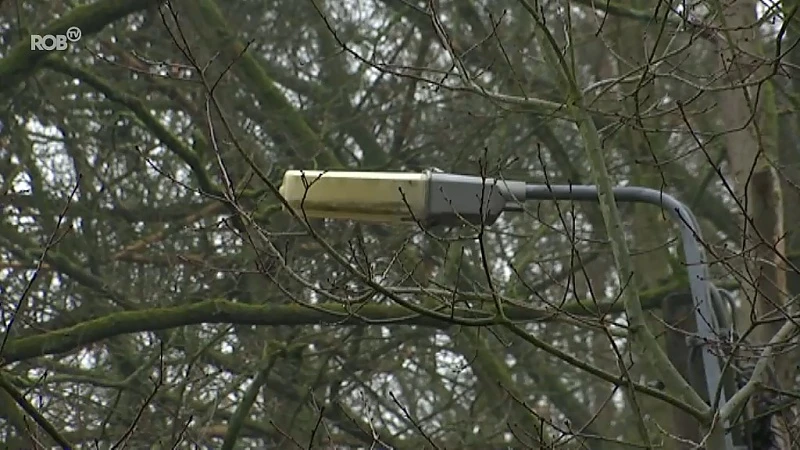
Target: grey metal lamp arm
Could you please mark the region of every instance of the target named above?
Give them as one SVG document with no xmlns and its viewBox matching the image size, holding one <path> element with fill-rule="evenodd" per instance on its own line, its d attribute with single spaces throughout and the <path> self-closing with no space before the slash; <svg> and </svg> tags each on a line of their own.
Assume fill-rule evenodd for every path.
<svg viewBox="0 0 800 450">
<path fill-rule="evenodd" d="M 658 190 L 640 187 L 618 187 L 613 189 L 615 200 L 619 202 L 645 203 L 655 205 L 665 211 L 678 225 L 683 246 L 692 297 L 695 305 L 695 319 L 699 337 L 707 344 L 714 341 L 717 337 L 715 330 L 720 327 L 712 304 L 711 287 L 708 268 L 702 246 L 702 239 L 699 223 L 689 208 L 675 198 Z M 563 200 L 598 201 L 598 190 L 596 186 L 578 185 L 541 185 L 527 184 L 525 188 L 525 200 Z M 711 352 L 708 345 L 703 345 L 702 354 L 707 392 L 710 400 L 714 399 L 721 381 L 721 371 L 717 357 Z M 726 433 L 724 437 L 725 448 L 730 450 L 734 449 L 731 435 Z M 723 389 L 719 400 L 723 405 L 726 400 Z M 723 423 L 723 429 L 727 429 L 727 423 Z"/>
</svg>

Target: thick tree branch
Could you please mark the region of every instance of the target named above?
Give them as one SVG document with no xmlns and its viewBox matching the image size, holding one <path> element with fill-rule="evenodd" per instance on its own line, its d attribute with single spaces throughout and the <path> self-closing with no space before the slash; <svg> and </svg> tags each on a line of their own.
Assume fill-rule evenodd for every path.
<svg viewBox="0 0 800 450">
<path fill-rule="evenodd" d="M 594 182 L 597 186 L 599 203 L 606 229 L 608 233 L 620 283 L 624 290 L 622 297 L 629 325 L 630 339 L 638 348 L 639 354 L 643 356 L 657 373 L 661 374 L 668 392 L 685 400 L 693 407 L 699 410 L 708 410 L 708 406 L 672 364 L 645 321 L 644 311 L 638 290 L 638 277 L 633 268 L 617 205 L 612 194 L 611 179 L 606 164 L 601 141 L 593 119 L 584 106 L 580 90 L 567 62 L 562 56 L 555 40 L 539 17 L 538 12 L 525 0 L 519 1 L 536 22 L 537 35 L 548 65 L 561 84 L 561 89 L 567 100 L 567 108 L 577 125 L 591 166 Z M 643 439 L 648 440 L 646 428 L 640 421 L 640 429 Z"/>
<path fill-rule="evenodd" d="M 312 128 L 283 94 L 256 59 L 230 30 L 234 29 L 226 21 L 217 4 L 212 0 L 200 0 L 196 6 L 205 24 L 197 24 L 200 30 L 210 30 L 217 40 L 225 44 L 225 51 L 233 57 L 238 58 L 232 68 L 235 74 L 250 87 L 253 94 L 258 100 L 262 108 L 269 108 L 271 121 L 269 129 L 271 133 L 285 134 L 289 136 L 291 148 L 302 158 L 314 160 L 325 169 L 341 169 L 344 165 L 325 144 L 318 133 Z"/>
<path fill-rule="evenodd" d="M 48 25 L 41 30 L 35 30 L 39 34 L 64 34 L 69 27 L 77 27 L 81 29 L 83 39 L 100 31 L 108 25 L 130 14 L 144 9 L 148 6 L 161 2 L 157 0 L 102 0 L 91 4 L 79 6 L 72 9 L 64 16 Z M 0 87 L 0 93 L 5 93 L 15 88 L 21 82 L 25 80 L 35 72 L 43 60 L 50 55 L 50 51 L 32 51 L 30 37 L 14 46 L 5 58 L 0 61 L 0 80 L 4 80 Z"/>
<path fill-rule="evenodd" d="M 68 449 L 73 447 L 52 424 L 39 412 L 37 408 L 28 401 L 22 393 L 7 380 L 4 374 L 0 374 L 0 388 L 6 392 L 27 414 L 31 416 L 38 425 L 56 442 L 63 448 Z"/>
<path fill-rule="evenodd" d="M 229 323 L 243 325 L 280 326 L 326 324 L 346 326 L 369 323 L 439 327 L 448 326 L 459 320 L 491 320 L 495 313 L 490 310 L 456 308 L 450 311 L 454 317 L 452 322 L 413 313 L 401 306 L 372 304 L 349 307 L 332 303 L 315 305 L 314 309 L 300 304 L 282 305 L 252 305 L 223 300 L 208 300 L 199 303 L 165 308 L 151 308 L 134 311 L 117 312 L 37 335 L 9 340 L 5 352 L 0 356 L 7 363 L 45 355 L 62 353 L 118 335 L 207 323 Z M 622 305 L 618 302 L 599 302 L 583 301 L 567 303 L 558 309 L 565 314 L 583 315 L 594 314 L 599 310 L 607 314 L 621 313 Z M 550 321 L 558 319 L 553 310 L 507 305 L 503 310 L 511 321 Z M 670 285 L 664 288 L 643 293 L 643 307 L 656 308 L 665 294 L 674 290 L 677 285 Z M 482 296 L 462 293 L 463 297 L 476 299 Z"/>
<path fill-rule="evenodd" d="M 774 357 L 783 354 L 780 352 L 776 352 L 776 347 L 784 344 L 796 333 L 798 328 L 794 320 L 787 320 L 764 348 L 749 381 L 720 408 L 719 414 L 722 419 L 731 419 L 743 408 L 745 404 L 757 391 L 762 385 L 767 368 L 773 361 Z"/>
<path fill-rule="evenodd" d="M 482 319 L 490 323 L 502 321 L 490 311 L 463 309 L 452 310 L 452 322 L 411 313 L 404 307 L 371 304 L 351 307 L 338 304 L 315 305 L 311 307 L 298 304 L 276 306 L 243 304 L 225 300 L 211 300 L 190 305 L 113 313 L 66 328 L 30 337 L 9 340 L 1 357 L 3 365 L 45 355 L 57 355 L 116 336 L 132 333 L 163 330 L 182 326 L 202 324 L 229 324 L 275 326 L 294 326 L 327 324 L 337 326 L 349 326 L 363 324 L 400 325 L 413 325 L 435 327 L 449 327 L 460 321 Z M 628 384 L 624 377 L 601 370 L 547 344 L 548 351 L 602 379 L 620 385 Z M 685 410 L 697 418 L 704 418 L 704 413 L 661 391 L 643 385 L 633 384 L 636 390 L 658 398 Z M 515 307 L 505 307 L 507 318 L 516 321 L 529 321 L 551 317 L 553 312 Z M 531 336 L 520 336 L 529 341 Z"/>
<path fill-rule="evenodd" d="M 87 70 L 68 63 L 61 59 L 49 58 L 46 62 L 47 66 L 55 71 L 82 81 L 102 93 L 110 100 L 127 108 L 166 146 L 191 168 L 199 186 L 204 192 L 222 198 L 222 191 L 214 184 L 197 154 L 164 126 L 160 123 L 158 119 L 149 113 L 148 108 L 143 101 L 133 95 L 127 93 L 125 89 L 114 85 Z"/>
</svg>

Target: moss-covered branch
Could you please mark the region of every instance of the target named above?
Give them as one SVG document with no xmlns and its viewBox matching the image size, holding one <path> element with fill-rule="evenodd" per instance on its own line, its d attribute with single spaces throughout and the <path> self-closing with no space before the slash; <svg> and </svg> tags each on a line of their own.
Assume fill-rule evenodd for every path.
<svg viewBox="0 0 800 450">
<path fill-rule="evenodd" d="M 400 306 L 364 305 L 357 308 L 336 304 L 316 305 L 312 308 L 297 304 L 276 306 L 243 304 L 225 300 L 211 300 L 190 305 L 113 313 L 66 328 L 35 336 L 9 340 L 0 358 L 7 364 L 40 356 L 60 354 L 116 336 L 132 333 L 163 330 L 187 325 L 223 323 L 232 324 L 272 326 L 293 326 L 326 324 L 337 326 L 377 323 L 384 325 L 413 325 L 439 327 L 453 326 L 451 322 L 415 314 Z M 507 318 L 517 321 L 546 320 L 552 316 L 552 312 L 516 307 L 510 307 L 505 310 Z M 609 382 L 621 385 L 628 384 L 624 377 L 607 372 L 587 364 L 572 357 L 564 360 Z M 663 400 L 689 412 L 697 417 L 702 417 L 701 413 L 671 396 L 660 391 L 643 385 L 635 384 L 634 389 Z M 490 319 L 495 316 L 489 311 L 460 309 L 453 311 L 453 321 L 469 319 Z M 564 352 L 548 346 L 551 351 L 562 359 L 567 356 Z"/>
<path fill-rule="evenodd" d="M 77 27 L 81 29 L 83 39 L 102 30 L 106 26 L 130 14 L 144 9 L 148 6 L 158 2 L 155 0 L 102 0 L 89 4 L 76 7 L 60 18 L 54 21 L 40 30 L 34 30 L 39 34 L 63 34 L 71 27 Z M 13 89 L 20 83 L 35 73 L 40 63 L 52 52 L 31 50 L 31 42 L 30 37 L 14 46 L 0 62 L 0 93 L 5 93 Z"/>
<path fill-rule="evenodd" d="M 248 389 L 245 392 L 243 398 L 229 422 L 222 446 L 222 450 L 233 450 L 246 421 L 263 385 L 267 384 L 268 377 L 271 371 L 281 354 L 277 344 L 271 342 L 267 344 L 264 351 L 265 355 L 260 368 Z"/>
<path fill-rule="evenodd" d="M 46 252 L 31 244 L 27 238 L 10 227 L 0 226 L 0 242 L 4 249 L 23 261 L 30 262 L 44 258 L 45 263 L 84 286 L 101 295 L 109 298 L 118 303 L 126 303 L 122 294 L 110 288 L 103 279 L 87 271 L 78 263 L 59 252 L 56 248 L 52 248 Z"/>
<path fill-rule="evenodd" d="M 127 94 L 126 90 L 99 77 L 87 70 L 68 63 L 62 59 L 50 58 L 45 63 L 47 67 L 55 71 L 80 80 L 103 94 L 110 100 L 127 108 L 167 147 L 191 168 L 200 188 L 206 193 L 222 197 L 222 192 L 212 181 L 197 154 L 159 122 L 157 118 L 150 114 L 148 108 L 143 101 L 131 94 Z"/>
<path fill-rule="evenodd" d="M 228 24 L 216 3 L 212 0 L 201 0 L 196 3 L 197 10 L 205 24 L 199 24 L 198 29 L 212 31 L 216 39 L 226 44 L 225 52 L 238 57 L 232 68 L 237 77 L 246 83 L 259 102 L 261 108 L 268 109 L 272 120 L 268 127 L 271 133 L 286 134 L 290 139 L 290 144 L 299 157 L 316 161 L 320 168 L 329 169 L 340 169 L 345 166 L 325 144 L 317 132 L 311 128 L 304 118 L 282 93 L 253 55 L 246 51 L 247 47 L 229 30 L 235 29 Z"/>
<path fill-rule="evenodd" d="M 586 108 L 572 68 L 535 8 L 525 0 L 518 0 L 535 21 L 536 35 L 547 65 L 558 80 L 569 112 L 578 128 L 590 165 L 594 183 L 597 187 L 599 204 L 610 243 L 619 281 L 623 288 L 622 300 L 629 325 L 629 340 L 639 355 L 645 359 L 654 371 L 661 374 L 670 394 L 682 399 L 697 410 L 706 411 L 710 409 L 673 365 L 646 323 L 644 311 L 639 293 L 640 277 L 633 267 L 617 204 L 612 193 L 613 187 L 606 163 L 600 136 L 593 120 Z M 629 383 L 630 403 L 638 422 L 639 433 L 643 442 L 648 446 L 651 439 L 634 394 L 634 387 Z"/>
<path fill-rule="evenodd" d="M 511 421 L 515 426 L 524 429 L 537 448 L 552 448 L 553 444 L 546 426 L 541 417 L 537 417 L 535 411 L 531 406 L 524 403 L 525 397 L 516 380 L 512 377 L 502 356 L 491 349 L 485 337 L 476 329 L 466 329 L 453 336 L 457 347 L 466 360 L 470 361 L 471 368 L 481 386 L 479 390 L 483 393 L 484 401 L 495 405 L 499 402 L 508 402 L 507 396 L 511 396 L 513 401 L 522 403 L 522 411 L 514 416 L 515 420 Z"/>
<path fill-rule="evenodd" d="M 68 449 L 73 447 L 52 424 L 39 412 L 37 408 L 28 401 L 23 394 L 6 379 L 5 374 L 0 374 L 0 389 L 18 405 L 30 416 L 31 416 L 38 425 L 56 442 L 63 448 Z M 14 410 L 15 415 L 18 412 Z M 10 408 L 10 405 L 5 406 Z"/>
<path fill-rule="evenodd" d="M 1 357 L 7 363 L 45 355 L 64 353 L 115 336 L 131 333 L 161 330 L 183 326 L 210 323 L 228 323 L 244 325 L 283 326 L 295 326 L 325 324 L 344 326 L 371 323 L 441 327 L 449 326 L 453 323 L 412 313 L 405 308 L 395 305 L 379 305 L 373 304 L 350 307 L 337 304 L 316 304 L 313 309 L 300 304 L 280 305 L 252 305 L 223 300 L 209 300 L 188 305 L 117 312 L 79 323 L 75 325 L 34 336 L 9 340 Z M 511 321 L 548 321 L 556 318 L 552 310 L 507 305 L 503 310 Z M 571 314 L 593 314 L 596 307 L 607 313 L 620 313 L 623 307 L 619 302 L 599 303 L 584 301 L 567 303 L 559 310 Z M 666 294 L 682 287 L 679 283 L 641 294 L 644 308 L 656 308 Z M 495 314 L 488 310 L 458 308 L 452 311 L 454 322 L 460 319 L 491 319 Z"/>
</svg>

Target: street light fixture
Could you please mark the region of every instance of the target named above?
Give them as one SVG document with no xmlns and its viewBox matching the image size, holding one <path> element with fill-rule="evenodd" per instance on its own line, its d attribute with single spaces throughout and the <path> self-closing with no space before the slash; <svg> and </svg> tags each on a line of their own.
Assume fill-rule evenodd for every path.
<svg viewBox="0 0 800 450">
<path fill-rule="evenodd" d="M 503 211 L 522 209 L 518 202 L 525 200 L 525 182 L 484 179 L 480 177 L 430 172 L 420 173 L 318 171 L 289 170 L 285 173 L 280 192 L 293 208 L 309 217 L 343 219 L 377 222 L 419 222 L 426 225 L 493 224 Z"/>
<path fill-rule="evenodd" d="M 549 201 L 561 200 L 598 201 L 598 191 L 595 186 L 543 185 L 474 176 L 440 173 L 430 171 L 419 173 L 295 170 L 285 172 L 280 191 L 289 205 L 301 215 L 308 217 L 378 222 L 416 222 L 426 225 L 493 224 L 503 211 L 520 211 L 524 201 L 532 200 Z M 675 221 L 680 230 L 691 291 L 695 306 L 695 320 L 699 337 L 702 342 L 702 357 L 705 374 L 706 391 L 710 402 L 715 398 L 721 379 L 719 361 L 709 348 L 709 343 L 715 341 L 720 324 L 712 304 L 712 290 L 716 289 L 710 281 L 708 269 L 702 248 L 699 223 L 691 211 L 682 203 L 673 197 L 658 190 L 640 187 L 617 187 L 612 190 L 616 202 L 648 203 L 659 206 Z M 734 449 L 731 433 L 725 433 L 724 446 L 726 450 Z M 720 402 L 724 404 L 726 396 L 723 388 L 720 393 Z"/>
</svg>

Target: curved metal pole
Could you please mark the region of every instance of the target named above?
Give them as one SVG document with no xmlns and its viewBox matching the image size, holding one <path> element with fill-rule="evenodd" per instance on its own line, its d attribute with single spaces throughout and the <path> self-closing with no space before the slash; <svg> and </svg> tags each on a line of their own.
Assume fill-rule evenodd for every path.
<svg viewBox="0 0 800 450">
<path fill-rule="evenodd" d="M 615 200 L 619 202 L 646 203 L 655 205 L 666 211 L 679 227 L 684 251 L 691 292 L 695 305 L 695 319 L 699 337 L 702 341 L 702 357 L 709 401 L 713 401 L 721 381 L 721 373 L 718 360 L 711 352 L 708 346 L 716 337 L 715 330 L 719 325 L 712 304 L 709 272 L 701 242 L 702 238 L 698 221 L 692 212 L 682 203 L 673 197 L 658 190 L 640 187 L 618 187 L 613 189 Z M 525 192 L 525 200 L 563 200 L 598 201 L 598 191 L 595 186 L 579 185 L 537 185 L 527 184 Z M 730 433 L 724 433 L 725 448 L 734 449 Z M 726 400 L 724 390 L 720 390 L 720 400 L 723 405 Z M 721 425 L 727 429 L 727 421 Z"/>
</svg>

